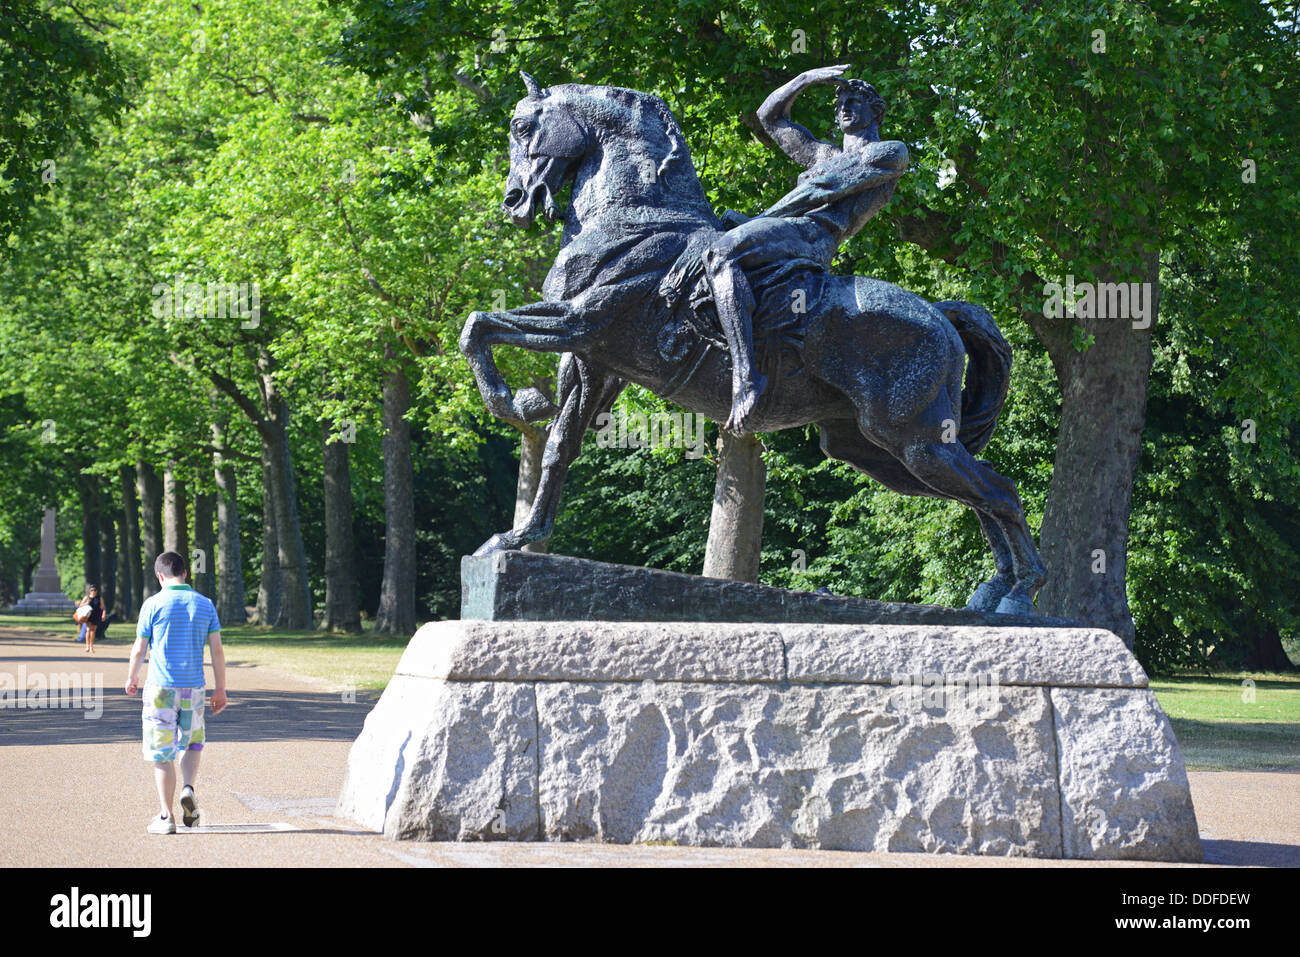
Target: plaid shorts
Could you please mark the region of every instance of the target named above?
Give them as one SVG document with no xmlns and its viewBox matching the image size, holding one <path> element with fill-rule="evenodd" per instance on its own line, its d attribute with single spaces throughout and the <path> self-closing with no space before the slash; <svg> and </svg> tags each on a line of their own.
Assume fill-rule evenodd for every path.
<svg viewBox="0 0 1300 957">
<path fill-rule="evenodd" d="M 202 750 L 205 740 L 204 709 L 205 688 L 184 688 L 146 687 L 143 692 L 143 755 L 145 760 L 164 764 L 175 760 L 179 751 Z"/>
</svg>

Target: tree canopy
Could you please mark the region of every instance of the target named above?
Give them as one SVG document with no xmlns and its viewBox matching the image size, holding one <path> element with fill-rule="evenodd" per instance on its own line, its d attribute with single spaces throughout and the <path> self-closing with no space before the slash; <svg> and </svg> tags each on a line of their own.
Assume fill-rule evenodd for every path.
<svg viewBox="0 0 1300 957">
<path fill-rule="evenodd" d="M 196 494 L 217 491 L 214 460 L 234 463 L 244 585 L 266 590 L 270 555 L 294 568 L 285 535 L 301 535 L 305 601 L 324 595 L 326 527 L 322 448 L 331 438 L 347 444 L 356 576 L 364 609 L 374 614 L 385 547 L 385 382 L 408 376 L 420 614 L 455 614 L 459 556 L 511 520 L 519 433 L 489 418 L 455 340 L 468 311 L 535 301 L 559 242 L 555 227 L 513 228 L 500 212 L 509 114 L 524 92 L 520 69 L 547 83 L 608 83 L 660 94 L 679 119 L 714 208 L 760 211 L 788 190 L 798 169 L 771 146 L 754 113 L 766 94 L 807 68 L 847 62 L 888 101 L 881 135 L 906 142 L 912 163 L 889 206 L 841 252 L 835 271 L 887 278 L 932 299 L 961 298 L 987 306 L 1016 349 L 1011 395 L 986 458 L 1015 480 L 1052 575 L 1039 607 L 1127 632 L 1148 667 L 1205 666 L 1296 636 L 1298 440 L 1300 255 L 1300 35 L 1294 3 L 1105 1 L 863 4 L 774 0 L 581 3 L 384 0 L 171 2 L 0 0 L 0 238 L 0 570 L 11 593 L 33 561 L 39 506 L 59 505 L 64 536 L 94 489 L 110 522 L 125 522 L 124 476 L 144 464 L 184 476 Z M 901 498 L 820 455 L 812 433 L 765 435 L 768 487 L 761 580 L 887 599 L 960 604 L 991 569 L 974 515 L 951 503 Z M 715 462 L 668 449 L 599 449 L 591 445 L 575 467 L 552 548 L 595 558 L 699 571 Z M 1053 311 L 1051 288 L 1122 282 L 1145 306 L 1124 316 L 1103 315 L 1070 295 Z M 502 349 L 499 364 L 512 384 L 550 387 L 557 357 Z M 835 137 L 828 92 L 803 94 L 793 116 L 823 139 Z M 297 533 L 263 491 L 274 475 L 300 519 Z M 661 409 L 660 399 L 634 387 L 620 400 L 624 409 Z"/>
</svg>

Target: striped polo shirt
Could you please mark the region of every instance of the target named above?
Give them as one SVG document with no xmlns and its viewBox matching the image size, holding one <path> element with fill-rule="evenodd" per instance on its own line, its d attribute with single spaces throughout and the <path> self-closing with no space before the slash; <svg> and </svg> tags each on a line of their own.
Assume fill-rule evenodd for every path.
<svg viewBox="0 0 1300 957">
<path fill-rule="evenodd" d="M 216 609 L 211 600 L 184 584 L 164 586 L 161 591 L 145 600 L 138 616 L 137 637 L 147 639 L 151 651 L 147 685 L 151 687 L 190 688 L 205 688 L 204 649 L 209 634 L 221 631 Z"/>
</svg>

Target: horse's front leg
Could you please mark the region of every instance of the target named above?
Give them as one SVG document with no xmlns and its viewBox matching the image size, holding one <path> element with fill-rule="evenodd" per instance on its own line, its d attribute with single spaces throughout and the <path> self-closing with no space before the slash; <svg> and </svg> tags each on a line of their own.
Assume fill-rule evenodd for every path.
<svg viewBox="0 0 1300 957">
<path fill-rule="evenodd" d="M 458 343 L 468 361 L 487 409 L 498 418 L 516 424 L 524 424 L 550 418 L 558 412 L 557 407 L 537 389 L 528 388 L 514 394 L 496 366 L 491 350 L 494 345 L 512 345 L 543 352 L 568 352 L 585 342 L 592 328 L 582 312 L 567 301 L 544 301 L 505 311 L 476 311 L 469 314 Z"/>
<path fill-rule="evenodd" d="M 490 537 L 474 554 L 480 556 L 503 550 L 518 549 L 527 544 L 548 538 L 553 529 L 562 490 L 569 467 L 580 453 L 584 434 L 599 413 L 608 410 L 626 384 L 625 380 L 596 371 L 584 360 L 567 352 L 561 362 L 557 377 L 560 411 L 549 432 L 542 465 L 542 472 L 529 514 L 522 526 Z"/>
</svg>

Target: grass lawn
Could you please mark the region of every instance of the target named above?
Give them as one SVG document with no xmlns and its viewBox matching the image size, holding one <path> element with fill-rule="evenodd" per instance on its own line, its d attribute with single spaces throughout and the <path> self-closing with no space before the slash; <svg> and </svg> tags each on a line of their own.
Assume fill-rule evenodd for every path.
<svg viewBox="0 0 1300 957">
<path fill-rule="evenodd" d="M 1150 682 L 1161 705 L 1169 716 L 1190 770 L 1244 769 L 1261 770 L 1300 770 L 1300 675 L 1227 673 L 1207 677 L 1203 675 L 1178 676 Z M 1253 688 L 1242 683 L 1253 680 Z"/>
<path fill-rule="evenodd" d="M 321 682 L 328 690 L 363 689 L 383 690 L 394 671 L 410 637 L 343 636 L 312 632 L 290 632 L 245 625 L 222 629 L 222 638 L 228 666 L 256 665 Z"/>
<path fill-rule="evenodd" d="M 5 613 L 0 615 L 0 625 L 16 627 L 31 627 L 36 630 L 47 632 L 56 632 L 69 635 L 73 634 L 77 626 L 71 619 L 71 615 L 49 616 L 33 616 Z"/>
</svg>

